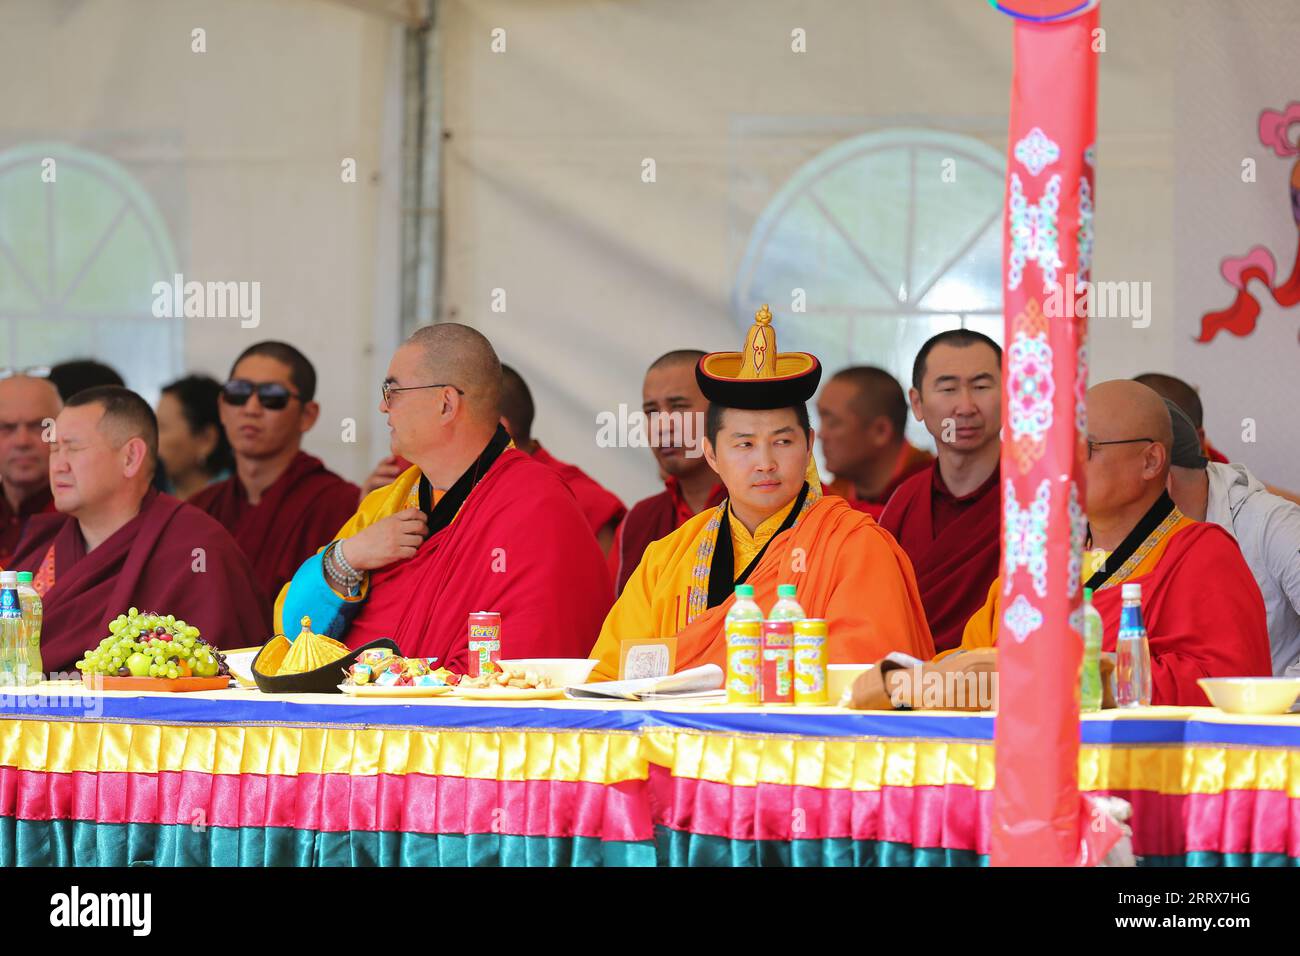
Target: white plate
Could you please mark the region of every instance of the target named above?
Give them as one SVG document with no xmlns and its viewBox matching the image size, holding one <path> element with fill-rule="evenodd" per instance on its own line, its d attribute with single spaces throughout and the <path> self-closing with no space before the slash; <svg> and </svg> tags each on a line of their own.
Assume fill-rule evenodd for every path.
<svg viewBox="0 0 1300 956">
<path fill-rule="evenodd" d="M 451 693 L 454 688 L 447 686 L 384 686 L 369 684 L 364 685 L 340 684 L 339 688 L 343 693 L 356 697 L 383 698 L 422 698 L 441 696 Z"/>
<path fill-rule="evenodd" d="M 523 688 L 502 686 L 479 688 L 457 686 L 454 690 L 454 696 L 474 700 L 530 700 L 563 698 L 564 692 L 563 687 L 541 688 Z"/>
</svg>

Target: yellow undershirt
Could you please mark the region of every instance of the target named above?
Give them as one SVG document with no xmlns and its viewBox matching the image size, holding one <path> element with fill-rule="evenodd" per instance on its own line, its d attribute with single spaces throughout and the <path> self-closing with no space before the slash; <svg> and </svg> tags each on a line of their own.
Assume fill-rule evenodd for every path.
<svg viewBox="0 0 1300 956">
<path fill-rule="evenodd" d="M 752 536 L 740 521 L 733 516 L 729 516 L 733 549 L 734 576 L 738 577 L 774 535 L 789 514 L 798 498 L 796 497 L 774 514 L 760 523 Z"/>
</svg>

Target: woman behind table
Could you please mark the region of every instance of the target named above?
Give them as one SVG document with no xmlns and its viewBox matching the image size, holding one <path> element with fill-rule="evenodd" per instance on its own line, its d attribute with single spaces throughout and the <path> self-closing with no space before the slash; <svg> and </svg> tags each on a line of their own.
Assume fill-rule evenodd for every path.
<svg viewBox="0 0 1300 956">
<path fill-rule="evenodd" d="M 211 483 L 228 478 L 233 464 L 231 448 L 219 420 L 218 401 L 221 385 L 209 376 L 191 375 L 163 387 L 157 410 L 159 437 L 159 456 L 166 474 L 163 489 L 184 501 Z"/>
</svg>

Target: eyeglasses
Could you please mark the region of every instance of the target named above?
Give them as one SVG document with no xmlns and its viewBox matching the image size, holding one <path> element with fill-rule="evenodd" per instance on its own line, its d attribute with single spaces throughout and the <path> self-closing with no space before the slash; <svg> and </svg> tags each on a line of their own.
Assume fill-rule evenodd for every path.
<svg viewBox="0 0 1300 956">
<path fill-rule="evenodd" d="M 393 383 L 389 381 L 385 381 L 381 386 L 382 401 L 385 405 L 389 405 L 391 401 L 391 394 L 412 390 L 452 387 L 458 394 L 462 395 L 466 394 L 463 390 L 449 383 L 434 384 L 417 386 L 403 387 L 398 387 Z"/>
<path fill-rule="evenodd" d="M 260 405 L 265 409 L 273 411 L 285 409 L 291 399 L 301 400 L 301 396 L 279 383 L 269 382 L 256 383 L 243 379 L 232 379 L 222 386 L 222 398 L 228 404 L 234 406 L 244 406 L 256 392 Z"/>
<path fill-rule="evenodd" d="M 1092 458 L 1095 448 L 1103 446 L 1145 442 L 1153 443 L 1157 440 L 1149 438 L 1134 438 L 1132 439 L 1105 441 L 1097 441 L 1087 440 L 1088 454 L 1088 461 Z"/>
</svg>

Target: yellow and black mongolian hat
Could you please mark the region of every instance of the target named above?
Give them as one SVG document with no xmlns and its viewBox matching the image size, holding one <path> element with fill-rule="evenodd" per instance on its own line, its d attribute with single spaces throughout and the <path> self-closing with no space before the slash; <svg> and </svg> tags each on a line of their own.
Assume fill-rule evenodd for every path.
<svg viewBox="0 0 1300 956">
<path fill-rule="evenodd" d="M 705 398 L 718 405 L 731 408 L 758 410 L 783 408 L 807 403 L 815 393 L 821 378 L 821 365 L 816 357 L 806 352 L 778 353 L 770 309 L 765 303 L 755 315 L 755 325 L 748 331 L 743 352 L 713 352 L 701 358 L 696 368 L 697 382 Z"/>
</svg>

